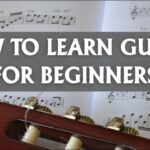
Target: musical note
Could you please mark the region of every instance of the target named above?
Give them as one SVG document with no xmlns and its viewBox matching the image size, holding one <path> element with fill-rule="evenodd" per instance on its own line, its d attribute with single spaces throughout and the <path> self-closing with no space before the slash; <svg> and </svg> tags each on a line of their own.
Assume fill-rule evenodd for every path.
<svg viewBox="0 0 150 150">
<path fill-rule="evenodd" d="M 143 116 L 144 115 L 140 115 L 138 119 L 138 126 L 142 125 L 141 124 L 141 120 Z"/>
<path fill-rule="evenodd" d="M 63 105 L 64 100 L 60 97 L 53 97 L 53 104 L 54 102 L 53 106 L 55 107 L 59 107 Z"/>
<path fill-rule="evenodd" d="M 58 16 L 54 15 L 50 17 L 50 23 L 53 24 L 59 24 L 61 22 L 62 16 Z"/>
<path fill-rule="evenodd" d="M 127 121 L 125 123 L 128 127 L 130 123 L 130 121 Z"/>
<path fill-rule="evenodd" d="M 149 101 L 150 101 L 150 92 L 146 92 L 146 100 Z"/>
<path fill-rule="evenodd" d="M 68 16 L 64 16 L 62 20 L 62 25 L 69 25 L 74 24 L 75 18 Z"/>
<path fill-rule="evenodd" d="M 35 14 L 27 14 L 25 18 L 26 18 L 25 21 L 25 23 L 34 23 L 35 21 L 35 19 L 37 15 Z"/>
<path fill-rule="evenodd" d="M 137 125 L 138 121 L 136 120 L 135 119 L 133 127 L 135 127 Z"/>
<path fill-rule="evenodd" d="M 137 96 L 135 92 L 135 96 L 134 94 L 132 97 L 134 100 Z"/>
<path fill-rule="evenodd" d="M 147 125 L 147 121 L 145 119 L 143 122 L 143 126 L 145 126 L 146 123 Z"/>
<path fill-rule="evenodd" d="M 124 115 L 122 115 L 123 120 L 126 116 L 125 113 Z"/>
<path fill-rule="evenodd" d="M 1 19 L 0 24 L 1 29 L 3 29 L 5 25 L 5 21 L 3 19 L 2 21 Z"/>
<path fill-rule="evenodd" d="M 13 13 L 10 13 L 9 20 L 8 18 L 8 23 L 5 25 L 9 24 L 7 25 L 12 24 L 16 24 L 21 23 L 23 18 L 22 17 L 22 12 L 17 12 Z"/>
<path fill-rule="evenodd" d="M 110 103 L 114 100 L 115 96 L 112 94 L 115 92 L 112 91 L 108 96 L 109 103 Z"/>
<path fill-rule="evenodd" d="M 37 15 L 36 22 L 37 23 L 47 23 L 48 19 L 48 16 L 46 15 Z"/>
<path fill-rule="evenodd" d="M 134 8 L 131 12 L 131 15 L 133 20 L 137 17 L 138 13 L 137 10 L 137 6 L 134 6 Z"/>
<path fill-rule="evenodd" d="M 131 114 L 130 115 L 130 126 L 132 126 L 132 124 L 133 118 L 135 114 L 133 113 Z"/>
<path fill-rule="evenodd" d="M 70 20 L 70 25 L 73 24 L 75 24 L 76 17 L 70 17 L 69 22 Z"/>
</svg>

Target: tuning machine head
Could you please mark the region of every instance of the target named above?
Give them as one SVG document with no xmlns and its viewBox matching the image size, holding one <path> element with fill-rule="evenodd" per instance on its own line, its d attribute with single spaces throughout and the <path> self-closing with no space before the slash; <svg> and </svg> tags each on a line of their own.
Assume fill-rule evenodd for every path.
<svg viewBox="0 0 150 150">
<path fill-rule="evenodd" d="M 135 129 L 131 127 L 128 127 L 124 125 L 124 119 L 123 118 L 115 117 L 113 118 L 107 123 L 105 127 L 111 129 L 122 132 L 123 133 L 124 133 L 137 136 L 139 135 L 139 132 Z"/>
<path fill-rule="evenodd" d="M 107 123 L 105 127 L 111 129 L 118 131 L 121 131 L 122 127 L 123 129 L 124 124 L 124 120 L 123 119 L 118 117 L 115 117 L 113 118 Z"/>
<path fill-rule="evenodd" d="M 32 96 L 30 97 L 28 97 L 25 101 L 23 105 L 23 107 L 31 109 L 34 109 L 38 104 L 38 99 L 36 97 Z"/>
<path fill-rule="evenodd" d="M 38 102 L 38 98 L 36 97 L 30 96 L 32 97 L 27 98 L 24 103 L 23 107 L 30 109 L 32 109 L 43 113 L 52 114 L 52 112 L 48 107 L 39 105 Z"/>
<path fill-rule="evenodd" d="M 75 106 L 70 106 L 66 112 L 65 115 L 66 118 L 68 118 L 82 122 L 86 123 L 93 124 L 94 122 L 90 117 L 81 115 L 80 110 L 80 108 Z"/>
<path fill-rule="evenodd" d="M 65 117 L 68 118 L 72 119 L 77 120 L 77 119 L 80 115 L 80 108 L 75 106 L 70 106 L 67 110 L 65 114 Z"/>
</svg>

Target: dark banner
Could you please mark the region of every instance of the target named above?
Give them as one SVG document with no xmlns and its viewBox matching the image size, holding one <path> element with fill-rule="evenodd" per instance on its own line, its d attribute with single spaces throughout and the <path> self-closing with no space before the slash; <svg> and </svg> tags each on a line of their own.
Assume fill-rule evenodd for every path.
<svg viewBox="0 0 150 150">
<path fill-rule="evenodd" d="M 144 90 L 149 90 L 150 84 L 150 33 L 105 33 L 99 32 L 95 33 L 89 32 L 84 33 L 74 32 L 65 33 L 60 32 L 56 33 L 24 33 L 18 32 L 20 33 L 0 33 L 0 87 L 1 91 L 7 90 L 13 91 L 18 90 L 23 91 L 27 90 L 36 91 L 38 90 L 43 91 L 84 91 L 129 90 L 133 91 Z"/>
</svg>

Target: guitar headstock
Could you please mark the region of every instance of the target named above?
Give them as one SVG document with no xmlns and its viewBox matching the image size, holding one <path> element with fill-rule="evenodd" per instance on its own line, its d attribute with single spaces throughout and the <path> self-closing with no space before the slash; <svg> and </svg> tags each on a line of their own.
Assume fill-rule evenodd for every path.
<svg viewBox="0 0 150 150">
<path fill-rule="evenodd" d="M 12 149 L 15 147 L 22 149 L 44 149 L 44 148 L 34 145 L 34 143 L 30 144 L 22 139 L 25 134 L 27 130 L 25 124 L 30 128 L 34 127 L 38 129 L 40 133 L 38 136 L 65 144 L 73 138 L 70 137 L 78 135 L 77 141 L 81 140 L 82 144 L 82 148 L 87 149 L 101 149 L 110 150 L 119 148 L 132 150 L 133 149 L 141 150 L 145 149 L 150 146 L 150 140 L 133 135 L 127 134 L 124 132 L 117 131 L 100 126 L 92 123 L 93 124 L 82 122 L 79 120 L 75 120 L 60 116 L 50 113 L 39 112 L 33 109 L 28 111 L 27 120 L 25 120 L 25 114 L 28 109 L 24 108 L 3 103 L 0 103 L 0 113 L 1 119 L 0 130 L 1 134 L 0 136 L 1 140 L 0 145 L 7 148 Z"/>
</svg>

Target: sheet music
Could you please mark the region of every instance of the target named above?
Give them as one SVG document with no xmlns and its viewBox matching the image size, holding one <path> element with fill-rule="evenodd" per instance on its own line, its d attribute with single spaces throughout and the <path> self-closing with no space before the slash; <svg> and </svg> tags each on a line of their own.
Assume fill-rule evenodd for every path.
<svg viewBox="0 0 150 150">
<path fill-rule="evenodd" d="M 37 2 L 33 1 L 23 2 L 6 2 L 0 2 L 0 32 L 12 32 L 19 31 L 25 32 L 36 31 L 40 32 L 63 31 L 65 32 L 70 31 L 80 31 L 84 32 L 89 31 L 123 31 L 127 32 L 132 31 L 146 31 L 146 32 L 150 31 L 150 2 L 146 1 L 129 1 L 106 1 L 101 2 L 97 1 L 91 2 L 86 2 L 68 1 L 59 2 L 58 6 L 58 1 L 54 2 L 50 1 Z M 112 118 L 116 116 L 124 118 L 126 127 L 127 126 L 135 127 L 140 133 L 140 136 L 150 138 L 150 93 L 149 91 L 133 92 L 123 91 L 125 92 L 117 92 L 111 91 L 107 92 L 44 92 L 40 95 L 39 100 L 40 105 L 47 105 L 55 113 L 63 115 L 69 106 L 75 105 L 81 108 L 81 114 L 90 116 L 97 124 L 104 125 Z M 30 96 L 38 96 L 40 92 L 0 92 L 0 99 L 13 104 L 21 106 L 26 98 Z"/>
<path fill-rule="evenodd" d="M 104 2 L 93 2 L 77 1 L 79 2 L 73 1 L 60 1 L 58 5 L 58 1 L 19 1 L 1 1 L 0 4 L 0 32 L 4 32 L 11 31 L 15 32 L 16 31 L 20 32 L 21 31 L 23 32 L 28 31 L 37 32 L 62 31 L 66 32 L 69 31 L 99 31 L 101 30 L 102 20 L 103 16 Z M 86 13 L 90 10 L 93 10 L 89 13 Z"/>
<path fill-rule="evenodd" d="M 125 120 L 125 124 L 126 126 L 130 126 L 135 128 L 139 131 L 140 135 L 141 136 L 145 137 L 150 138 L 150 91 L 132 92 L 124 91 L 120 92 L 111 91 L 107 92 L 95 92 L 93 98 L 92 116 L 99 124 L 104 125 L 112 118 L 115 117 L 120 117 L 124 119 Z M 103 20 L 102 31 L 111 32 L 149 32 L 150 30 L 150 2 L 148 1 L 106 1 L 105 3 L 104 14 Z M 147 61 L 143 62 L 139 62 L 145 64 L 146 62 Z"/>
<path fill-rule="evenodd" d="M 60 25 L 74 25 L 75 23 L 76 17 L 74 16 L 69 16 L 55 15 L 39 14 L 41 15 L 37 14 L 31 14 L 33 13 L 23 14 L 23 12 L 16 12 L 14 13 L 10 13 L 9 17 L 5 17 L 5 19 L 3 20 L 1 20 L 1 30 L 5 28 L 7 28 L 12 25 L 19 25 L 24 24 L 22 25 L 29 24 L 46 24 L 53 25 L 51 24 Z"/>
<path fill-rule="evenodd" d="M 124 119 L 125 123 L 126 126 L 133 127 L 137 129 L 139 131 L 140 135 L 141 136 L 145 137 L 150 138 L 150 133 L 149 131 L 150 127 L 150 102 L 149 98 L 150 92 L 148 91 L 135 92 L 121 91 L 123 92 L 115 91 L 111 91 L 107 92 L 97 92 L 93 93 L 93 105 L 91 115 L 93 119 L 97 121 L 97 123 L 105 126 L 106 124 L 111 118 L 116 117 L 120 117 Z"/>
<path fill-rule="evenodd" d="M 123 32 L 138 32 L 136 31 L 146 32 L 150 31 L 150 1 L 107 1 L 105 2 L 104 15 L 103 20 L 102 31 Z"/>
<path fill-rule="evenodd" d="M 91 109 L 90 109 L 93 92 L 19 92 L 15 91 L 13 92 L 3 91 L 5 92 L 0 92 L 0 102 L 8 103 L 14 105 L 20 106 L 21 107 L 23 106 L 26 99 L 31 96 L 34 96 L 38 98 L 38 101 L 39 105 L 46 106 L 49 108 L 56 114 L 64 115 L 67 109 L 71 106 L 76 106 L 80 108 L 81 110 L 81 114 L 86 115 L 90 115 Z"/>
</svg>

